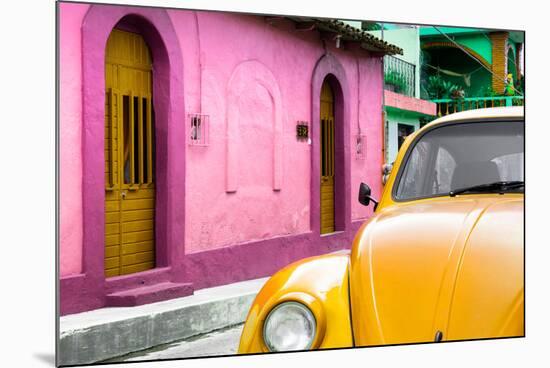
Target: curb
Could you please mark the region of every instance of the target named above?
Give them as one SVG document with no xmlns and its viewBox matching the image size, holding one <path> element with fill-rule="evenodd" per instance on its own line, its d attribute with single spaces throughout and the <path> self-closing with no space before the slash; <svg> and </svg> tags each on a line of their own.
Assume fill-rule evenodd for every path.
<svg viewBox="0 0 550 368">
<path fill-rule="evenodd" d="M 123 307 L 107 308 L 60 317 L 59 365 L 74 365 L 94 363 L 160 345 L 202 334 L 244 322 L 251 304 L 257 294 L 268 278 L 264 278 L 205 289 L 197 290 L 194 295 L 135 307 Z"/>
</svg>

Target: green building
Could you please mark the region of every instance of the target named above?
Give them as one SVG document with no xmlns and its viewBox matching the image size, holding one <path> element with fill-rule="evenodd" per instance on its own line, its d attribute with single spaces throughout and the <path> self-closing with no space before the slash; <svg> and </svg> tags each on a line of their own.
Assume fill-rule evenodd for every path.
<svg viewBox="0 0 550 368">
<path fill-rule="evenodd" d="M 523 75 L 524 31 L 491 30 L 475 28 L 403 25 L 384 23 L 363 22 L 359 25 L 371 34 L 403 49 L 403 55 L 384 56 L 385 91 L 384 100 L 386 114 L 385 131 L 385 155 L 386 163 L 393 163 L 404 138 L 418 129 L 425 123 L 437 117 L 464 110 L 487 107 L 518 105 L 523 105 Z"/>
<path fill-rule="evenodd" d="M 384 142 L 386 163 L 393 163 L 405 137 L 417 130 L 426 122 L 433 120 L 436 114 L 436 104 L 421 98 L 420 87 L 421 65 L 420 33 L 419 27 L 407 25 L 383 24 L 384 29 L 369 31 L 371 34 L 403 49 L 403 55 L 388 56 L 384 57 L 385 92 L 384 97 L 385 113 L 385 133 Z M 364 22 L 363 28 L 369 27 Z M 375 27 L 381 28 L 382 24 Z"/>
<path fill-rule="evenodd" d="M 450 113 L 474 108 L 523 104 L 523 54 L 524 32 L 516 31 L 491 30 L 472 28 L 421 26 L 419 31 L 421 50 L 421 97 L 434 101 L 438 104 L 437 115 L 441 116 Z"/>
</svg>

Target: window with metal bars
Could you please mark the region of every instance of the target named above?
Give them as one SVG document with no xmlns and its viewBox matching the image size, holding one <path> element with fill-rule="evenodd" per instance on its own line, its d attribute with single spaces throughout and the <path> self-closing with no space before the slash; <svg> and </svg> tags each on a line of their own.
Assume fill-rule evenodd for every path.
<svg viewBox="0 0 550 368">
<path fill-rule="evenodd" d="M 144 96 L 122 95 L 122 104 L 123 128 L 122 132 L 124 172 L 124 184 L 130 185 L 130 187 L 138 187 L 145 184 L 150 184 L 154 182 L 154 138 L 153 115 L 151 100 L 150 96 Z"/>
<path fill-rule="evenodd" d="M 366 159 L 367 144 L 366 135 L 358 134 L 355 137 L 355 149 L 356 157 L 358 160 L 362 160 Z"/>
<path fill-rule="evenodd" d="M 334 119 L 321 119 L 321 139 L 322 143 L 321 148 L 321 176 L 334 176 Z"/>
<path fill-rule="evenodd" d="M 189 144 L 195 146 L 209 146 L 209 116 L 202 114 L 189 114 L 188 116 L 190 124 L 190 129 Z"/>
</svg>

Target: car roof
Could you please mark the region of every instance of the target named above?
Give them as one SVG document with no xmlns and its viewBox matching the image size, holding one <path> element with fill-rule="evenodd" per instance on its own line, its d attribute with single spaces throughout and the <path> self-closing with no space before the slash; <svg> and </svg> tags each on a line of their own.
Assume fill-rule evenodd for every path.
<svg viewBox="0 0 550 368">
<path fill-rule="evenodd" d="M 476 109 L 450 114 L 433 121 L 426 125 L 431 126 L 448 122 L 465 120 L 476 119 L 512 118 L 524 118 L 524 106 L 512 106 L 510 107 L 500 107 Z"/>
</svg>

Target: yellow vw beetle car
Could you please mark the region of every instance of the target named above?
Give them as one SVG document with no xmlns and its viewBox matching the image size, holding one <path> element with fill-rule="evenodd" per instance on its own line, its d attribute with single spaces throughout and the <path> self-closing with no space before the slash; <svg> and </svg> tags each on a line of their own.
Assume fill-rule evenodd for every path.
<svg viewBox="0 0 550 368">
<path fill-rule="evenodd" d="M 374 215 L 362 225 L 356 236 L 350 253 L 338 253 L 309 258 L 293 263 L 272 276 L 258 294 L 250 309 L 240 340 L 239 353 L 287 351 L 518 336 L 524 336 L 524 120 L 522 106 L 465 111 L 435 120 L 407 138 L 399 152 L 379 202 L 372 198 L 368 185 L 360 184 L 359 201 L 365 205 L 375 205 Z"/>
</svg>

